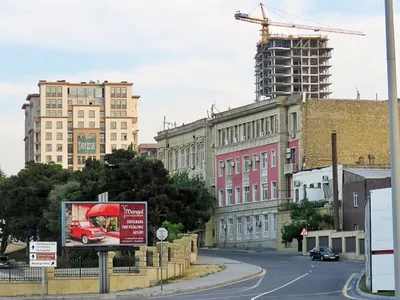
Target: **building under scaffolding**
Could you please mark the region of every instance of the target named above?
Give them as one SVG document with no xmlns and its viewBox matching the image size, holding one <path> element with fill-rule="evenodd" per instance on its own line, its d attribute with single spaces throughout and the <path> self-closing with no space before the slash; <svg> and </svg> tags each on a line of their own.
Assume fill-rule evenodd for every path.
<svg viewBox="0 0 400 300">
<path fill-rule="evenodd" d="M 319 99 L 328 98 L 331 93 L 329 87 L 331 84 L 329 79 L 331 75 L 329 71 L 330 66 L 331 51 L 334 49 L 328 47 L 328 40 L 327 36 L 315 35 L 300 36 L 296 35 L 281 35 L 271 34 L 267 43 L 259 43 L 257 46 L 257 52 L 255 59 L 256 95 L 256 102 L 266 97 L 273 98 L 282 95 L 289 95 L 295 92 L 305 92 L 307 97 L 315 98 Z"/>
</svg>

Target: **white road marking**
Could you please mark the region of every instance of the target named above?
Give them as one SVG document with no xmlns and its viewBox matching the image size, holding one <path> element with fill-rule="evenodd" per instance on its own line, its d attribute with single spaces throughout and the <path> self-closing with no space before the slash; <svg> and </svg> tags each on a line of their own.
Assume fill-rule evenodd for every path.
<svg viewBox="0 0 400 300">
<path fill-rule="evenodd" d="M 314 265 L 311 265 L 312 268 L 314 268 Z"/>
<path fill-rule="evenodd" d="M 354 274 L 353 274 L 349 277 L 342 290 L 342 294 L 347 298 L 352 299 L 358 299 L 353 297 L 352 297 L 349 295 L 348 295 L 347 291 L 351 289 L 351 288 L 350 284 L 352 280 L 356 274 L 355 272 Z M 350 289 L 349 287 L 350 285 Z"/>
<path fill-rule="evenodd" d="M 265 295 L 272 293 L 285 287 L 305 277 L 310 273 L 307 273 L 300 276 L 293 280 L 281 286 L 269 291 L 263 293 L 258 295 L 255 297 L 251 298 L 251 300 L 255 300 Z"/>
<path fill-rule="evenodd" d="M 256 284 L 254 286 L 240 290 L 237 292 L 242 292 L 251 290 L 257 288 L 261 283 L 264 278 L 265 274 L 265 272 L 260 278 Z"/>
</svg>

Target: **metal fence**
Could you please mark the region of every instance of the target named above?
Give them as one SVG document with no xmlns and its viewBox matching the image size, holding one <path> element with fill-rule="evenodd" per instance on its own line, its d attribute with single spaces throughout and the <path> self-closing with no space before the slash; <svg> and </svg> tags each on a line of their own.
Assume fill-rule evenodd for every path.
<svg viewBox="0 0 400 300">
<path fill-rule="evenodd" d="M 133 255 L 125 255 L 118 257 L 114 257 L 113 262 L 113 272 L 116 273 L 135 274 L 140 273 L 139 262 L 139 258 L 137 258 Z"/>
<path fill-rule="evenodd" d="M 24 263 L 20 264 L 21 263 L 15 263 L 17 264 L 13 264 L 6 268 L 0 268 L 0 281 L 41 281 L 42 276 L 42 272 L 41 268 L 32 268 L 28 265 Z"/>
<path fill-rule="evenodd" d="M 72 259 L 67 262 L 58 263 L 58 267 L 55 270 L 54 277 L 76 277 L 80 278 L 85 277 L 99 277 L 99 261 L 97 257 L 97 259 L 91 258 L 87 258 L 77 257 L 79 258 Z"/>
</svg>

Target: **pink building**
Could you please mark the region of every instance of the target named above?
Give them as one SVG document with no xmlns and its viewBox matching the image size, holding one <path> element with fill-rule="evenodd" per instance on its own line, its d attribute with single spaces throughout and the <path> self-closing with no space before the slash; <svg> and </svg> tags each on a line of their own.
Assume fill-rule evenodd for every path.
<svg viewBox="0 0 400 300">
<path fill-rule="evenodd" d="M 300 139 L 299 118 L 300 110 L 299 95 L 261 101 L 213 115 L 211 122 L 213 126 L 214 142 L 212 146 L 214 150 L 215 178 L 211 178 L 211 184 L 215 186 L 215 191 L 218 203 L 215 215 L 215 235 L 217 247 L 249 247 L 276 248 L 276 233 L 277 229 L 276 218 L 280 205 L 287 202 L 291 196 L 292 174 L 299 169 L 301 164 L 299 154 Z"/>
</svg>

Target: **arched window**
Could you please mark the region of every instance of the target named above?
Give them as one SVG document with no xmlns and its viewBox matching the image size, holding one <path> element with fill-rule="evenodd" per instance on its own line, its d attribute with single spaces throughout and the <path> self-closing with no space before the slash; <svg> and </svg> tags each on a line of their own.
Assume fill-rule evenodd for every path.
<svg viewBox="0 0 400 300">
<path fill-rule="evenodd" d="M 88 136 L 88 139 L 96 139 L 96 134 L 92 133 L 91 132 Z"/>
<path fill-rule="evenodd" d="M 81 133 L 78 135 L 78 139 L 80 139 L 85 138 L 85 134 Z"/>
<path fill-rule="evenodd" d="M 314 184 L 312 184 L 314 183 L 310 184 L 310 188 L 314 188 Z"/>
</svg>

